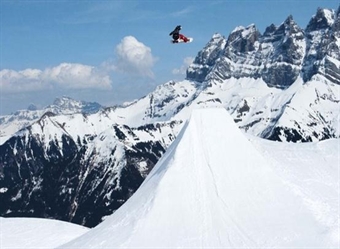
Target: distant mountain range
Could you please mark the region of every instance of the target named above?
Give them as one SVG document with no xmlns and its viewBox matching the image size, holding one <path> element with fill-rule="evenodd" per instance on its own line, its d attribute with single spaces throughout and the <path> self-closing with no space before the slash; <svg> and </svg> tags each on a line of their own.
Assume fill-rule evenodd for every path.
<svg viewBox="0 0 340 249">
<path fill-rule="evenodd" d="M 0 128 L 1 126 L 0 135 L 0 144 L 1 144 L 14 134 L 17 131 L 30 125 L 37 120 L 46 113 L 50 112 L 56 115 L 64 115 L 80 113 L 88 114 L 92 114 L 97 112 L 103 107 L 99 104 L 95 102 L 78 101 L 65 96 L 55 99 L 54 103 L 42 109 L 38 109 L 35 105 L 31 104 L 28 106 L 27 110 L 19 110 L 14 113 L 10 115 L 0 116 Z"/>
<path fill-rule="evenodd" d="M 33 106 L 28 110 L 0 117 L 0 205 L 0 215 L 5 216 L 21 216 L 52 217 L 92 227 L 100 223 L 105 216 L 111 214 L 135 192 L 146 176 L 176 137 L 193 109 L 211 107 L 224 107 L 229 112 L 240 129 L 245 132 L 266 139 L 285 142 L 308 142 L 340 137 L 340 7 L 338 10 L 318 9 L 305 29 L 300 28 L 290 15 L 280 26 L 270 25 L 262 35 L 254 25 L 234 29 L 227 38 L 220 34 L 215 34 L 202 50 L 198 52 L 194 62 L 188 67 L 186 80 L 178 82 L 170 81 L 158 87 L 143 98 L 121 106 L 103 107 L 96 103 L 79 102 L 65 97 L 56 100 L 54 104 L 42 110 L 35 110 Z"/>
</svg>

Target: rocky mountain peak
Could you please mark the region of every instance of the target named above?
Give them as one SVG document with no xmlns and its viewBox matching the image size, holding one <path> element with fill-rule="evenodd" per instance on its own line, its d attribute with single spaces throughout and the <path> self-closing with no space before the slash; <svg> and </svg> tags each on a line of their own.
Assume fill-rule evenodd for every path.
<svg viewBox="0 0 340 249">
<path fill-rule="evenodd" d="M 289 25 L 291 25 L 295 23 L 292 15 L 289 15 L 285 21 L 284 24 Z"/>
<path fill-rule="evenodd" d="M 38 110 L 38 107 L 36 105 L 32 104 L 30 104 L 27 108 L 28 111 L 34 111 Z"/>
<path fill-rule="evenodd" d="M 277 27 L 273 24 L 272 24 L 268 27 L 266 29 L 263 36 L 265 42 L 275 42 L 279 41 L 283 43 L 287 41 L 287 39 L 293 38 L 298 39 L 303 39 L 304 35 L 303 31 L 294 20 L 292 15 L 291 15 L 287 17 L 287 18 L 281 25 Z"/>
<path fill-rule="evenodd" d="M 295 22 L 292 15 L 289 15 L 283 23 L 277 28 L 276 33 L 279 34 L 284 34 L 297 24 Z"/>
<path fill-rule="evenodd" d="M 340 72 L 337 68 L 336 64 L 329 57 L 339 60 L 340 58 L 339 48 L 340 30 L 340 7 L 337 11 L 319 8 L 316 14 L 311 20 L 306 29 L 301 29 L 290 14 L 279 26 L 272 24 L 267 27 L 262 36 L 253 23 L 246 27 L 240 26 L 234 29 L 226 40 L 220 35 L 214 35 L 210 41 L 198 54 L 193 63 L 187 70 L 187 79 L 201 82 L 213 80 L 221 82 L 232 77 L 237 78 L 248 77 L 261 78 L 266 82 L 268 86 L 282 89 L 286 89 L 292 85 L 298 78 L 301 73 L 304 82 L 310 80 L 315 74 L 320 73 L 333 82 L 338 84 L 337 76 Z"/>
<path fill-rule="evenodd" d="M 323 9 L 319 8 L 308 24 L 306 29 L 307 43 L 307 49 L 305 59 L 303 65 L 303 77 L 304 81 L 310 80 L 314 75 L 318 74 L 323 76 L 328 79 L 333 83 L 340 84 L 339 78 L 340 74 L 339 64 L 340 56 L 339 42 L 340 38 L 340 23 L 339 8 L 337 11 L 328 9 Z"/>
<path fill-rule="evenodd" d="M 275 48 L 276 52 L 272 57 L 272 62 L 285 62 L 290 64 L 299 65 L 303 56 L 305 51 L 302 50 L 303 44 L 304 35 L 304 31 L 298 26 L 291 15 L 274 31 L 273 36 L 274 38 L 272 42 L 278 42 Z"/>
<path fill-rule="evenodd" d="M 241 26 L 232 31 L 228 38 L 227 45 L 228 46 L 232 47 L 235 52 L 244 53 L 250 52 L 255 50 L 255 42 L 259 40 L 259 38 L 261 35 L 254 24 L 252 24 L 247 27 L 243 27 Z"/>
<path fill-rule="evenodd" d="M 61 107 L 65 107 L 79 105 L 82 103 L 79 101 L 77 101 L 71 98 L 66 96 L 61 96 L 63 97 L 56 98 L 53 103 L 55 105 Z"/>
<path fill-rule="evenodd" d="M 209 72 L 216 62 L 224 48 L 226 44 L 226 38 L 220 34 L 216 33 L 212 37 L 211 39 L 202 50 L 198 53 L 193 62 L 189 67 L 186 74 L 186 78 L 198 82 L 203 82 Z"/>
<path fill-rule="evenodd" d="M 292 15 L 291 15 L 285 20 L 284 25 L 286 30 L 289 35 L 298 36 L 296 37 L 302 39 L 303 37 L 303 29 L 299 27 L 299 26 L 294 20 Z"/>
<path fill-rule="evenodd" d="M 219 40 L 224 39 L 224 36 L 222 34 L 218 33 L 214 33 L 212 37 L 210 42 L 217 42 L 217 44 Z"/>
<path fill-rule="evenodd" d="M 270 37 L 277 29 L 276 25 L 272 24 L 271 25 L 267 27 L 263 35 L 265 37 Z"/>
<path fill-rule="evenodd" d="M 311 32 L 323 29 L 327 29 L 331 27 L 331 26 L 334 22 L 335 14 L 333 10 L 318 8 L 316 15 L 313 16 L 309 22 L 306 29 L 307 32 Z"/>
<path fill-rule="evenodd" d="M 102 108 L 103 107 L 99 104 L 95 102 L 78 101 L 69 97 L 63 96 L 64 97 L 56 98 L 53 104 L 51 104 L 53 105 L 46 107 L 51 109 L 56 113 L 60 113 L 60 111 L 58 110 L 62 110 L 62 113 L 84 113 L 88 114 L 97 112 L 98 110 Z"/>
</svg>

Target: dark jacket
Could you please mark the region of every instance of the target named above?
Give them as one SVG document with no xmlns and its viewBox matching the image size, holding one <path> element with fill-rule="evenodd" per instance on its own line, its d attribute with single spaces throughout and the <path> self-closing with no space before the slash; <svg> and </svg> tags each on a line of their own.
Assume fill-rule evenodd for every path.
<svg viewBox="0 0 340 249">
<path fill-rule="evenodd" d="M 179 31 L 181 30 L 181 26 L 180 25 L 176 26 L 176 27 L 169 35 L 173 37 L 174 40 L 177 40 L 179 37 Z"/>
</svg>

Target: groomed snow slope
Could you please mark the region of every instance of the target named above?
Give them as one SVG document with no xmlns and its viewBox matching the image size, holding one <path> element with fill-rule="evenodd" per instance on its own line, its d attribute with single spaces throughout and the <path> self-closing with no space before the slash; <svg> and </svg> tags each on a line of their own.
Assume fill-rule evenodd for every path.
<svg viewBox="0 0 340 249">
<path fill-rule="evenodd" d="M 224 108 L 194 110 L 189 121 L 179 135 L 136 193 L 118 210 L 99 225 L 84 235 L 59 248 L 165 248 L 188 247 L 192 248 L 279 247 L 324 247 L 332 246 L 327 227 L 317 221 L 298 195 L 294 193 L 280 180 L 267 161 L 239 130 Z"/>
<path fill-rule="evenodd" d="M 71 223 L 48 219 L 32 218 L 0 218 L 0 234 L 1 240 L 0 249 L 21 249 L 26 248 L 37 249 L 41 248 L 45 249 L 54 248 L 67 242 L 85 233 L 90 229 L 77 225 Z"/>
<path fill-rule="evenodd" d="M 290 187 L 303 201 L 318 221 L 328 227 L 327 231 L 330 235 L 330 244 L 336 248 L 340 248 L 340 219 L 339 221 L 340 210 L 340 139 L 330 139 L 319 142 L 309 143 L 283 143 L 260 139 L 257 137 L 249 136 L 252 143 L 266 158 L 271 164 L 284 183 Z"/>
</svg>

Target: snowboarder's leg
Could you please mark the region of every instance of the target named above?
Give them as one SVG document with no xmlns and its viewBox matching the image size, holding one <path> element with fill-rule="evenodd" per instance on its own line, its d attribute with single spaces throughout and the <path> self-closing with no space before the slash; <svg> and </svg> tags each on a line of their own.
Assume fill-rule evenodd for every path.
<svg viewBox="0 0 340 249">
<path fill-rule="evenodd" d="M 184 40 L 182 41 L 187 42 L 190 40 L 188 38 L 181 34 L 179 34 L 179 39 Z"/>
<path fill-rule="evenodd" d="M 180 36 L 178 33 L 174 33 L 172 37 L 173 37 L 173 43 L 178 43 L 178 40 Z"/>
</svg>

